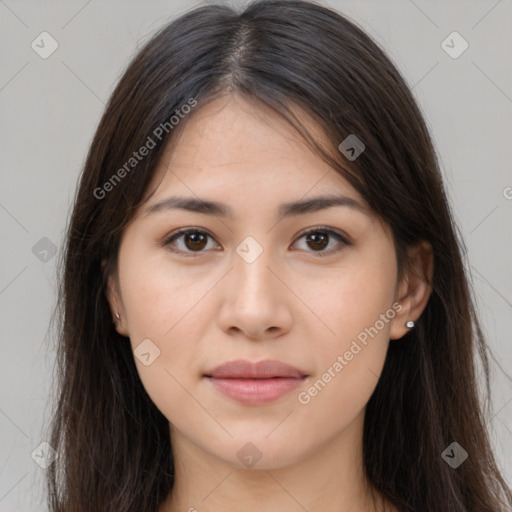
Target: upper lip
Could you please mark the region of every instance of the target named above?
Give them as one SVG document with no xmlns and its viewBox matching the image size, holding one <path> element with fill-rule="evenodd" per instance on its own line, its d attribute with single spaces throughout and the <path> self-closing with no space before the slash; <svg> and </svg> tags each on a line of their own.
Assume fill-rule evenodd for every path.
<svg viewBox="0 0 512 512">
<path fill-rule="evenodd" d="M 300 378 L 307 376 L 307 374 L 297 368 L 282 362 L 275 360 L 265 360 L 257 362 L 253 362 L 246 360 L 239 359 L 224 363 L 205 373 L 205 377 L 222 378 L 243 378 L 250 379 L 279 377 Z"/>
</svg>

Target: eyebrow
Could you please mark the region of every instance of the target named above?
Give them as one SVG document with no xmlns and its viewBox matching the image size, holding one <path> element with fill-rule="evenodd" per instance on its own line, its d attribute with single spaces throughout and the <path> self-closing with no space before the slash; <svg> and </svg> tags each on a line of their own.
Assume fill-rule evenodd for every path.
<svg viewBox="0 0 512 512">
<path fill-rule="evenodd" d="M 158 212 L 176 209 L 181 210 L 208 215 L 213 215 L 232 219 L 235 217 L 234 212 L 231 207 L 223 203 L 198 198 L 171 196 L 156 203 L 146 208 L 144 215 L 145 216 Z M 277 217 L 287 217 L 312 213 L 333 207 L 348 207 L 358 211 L 369 216 L 369 209 L 364 205 L 355 199 L 344 196 L 326 195 L 303 200 L 281 204 L 277 212 Z"/>
</svg>

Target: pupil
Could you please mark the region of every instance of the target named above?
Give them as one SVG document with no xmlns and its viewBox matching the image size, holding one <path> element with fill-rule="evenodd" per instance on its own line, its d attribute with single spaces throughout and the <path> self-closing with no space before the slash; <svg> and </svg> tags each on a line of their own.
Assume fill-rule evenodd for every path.
<svg viewBox="0 0 512 512">
<path fill-rule="evenodd" d="M 307 243 L 311 242 L 314 244 L 318 244 L 320 245 L 316 247 L 312 247 L 312 248 L 321 249 L 325 248 L 327 244 L 328 236 L 327 234 L 323 233 L 312 233 L 307 236 Z"/>
<path fill-rule="evenodd" d="M 188 248 L 191 249 L 200 249 L 204 248 L 204 241 L 206 237 L 201 233 L 196 232 L 186 235 L 186 240 L 187 242 L 191 242 L 192 246 L 190 246 L 190 243 L 187 243 Z"/>
</svg>

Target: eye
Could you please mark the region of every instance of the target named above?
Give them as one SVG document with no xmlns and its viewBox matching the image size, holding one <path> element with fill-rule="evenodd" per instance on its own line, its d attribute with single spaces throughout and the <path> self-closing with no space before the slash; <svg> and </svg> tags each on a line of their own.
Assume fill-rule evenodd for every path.
<svg viewBox="0 0 512 512">
<path fill-rule="evenodd" d="M 176 241 L 180 240 L 183 244 L 177 249 L 170 247 L 170 250 L 174 252 L 185 253 L 185 255 L 192 255 L 189 253 L 196 253 L 203 252 L 203 249 L 207 248 L 208 242 L 208 238 L 213 239 L 207 232 L 197 229 L 183 229 L 170 235 L 163 242 L 163 246 L 171 246 Z"/>
<path fill-rule="evenodd" d="M 299 239 L 305 238 L 307 246 L 313 249 L 315 256 L 321 257 L 336 253 L 346 246 L 352 245 L 347 239 L 346 237 L 335 231 L 328 228 L 317 227 L 307 231 L 300 236 Z M 338 244 L 333 249 L 327 250 L 323 250 L 331 244 L 332 239 L 338 240 Z"/>
<path fill-rule="evenodd" d="M 181 253 L 187 256 L 194 256 L 194 253 L 200 253 L 207 249 L 214 249 L 219 246 L 208 247 L 208 239 L 213 240 L 213 237 L 206 231 L 194 228 L 186 228 L 170 234 L 162 243 L 163 246 L 169 247 L 172 252 Z M 338 252 L 346 246 L 352 245 L 345 236 L 329 228 L 317 227 L 304 232 L 298 239 L 305 238 L 307 246 L 314 250 L 309 252 L 317 253 L 314 255 L 320 257 Z M 333 249 L 323 250 L 330 245 L 333 239 L 339 243 Z M 178 240 L 182 244 L 175 244 Z"/>
</svg>

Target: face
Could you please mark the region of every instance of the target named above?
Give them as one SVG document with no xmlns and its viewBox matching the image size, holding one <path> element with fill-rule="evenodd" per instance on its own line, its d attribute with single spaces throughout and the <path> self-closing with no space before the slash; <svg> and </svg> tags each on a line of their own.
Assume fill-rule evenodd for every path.
<svg viewBox="0 0 512 512">
<path fill-rule="evenodd" d="M 193 112 L 174 148 L 168 150 L 150 189 L 157 189 L 123 233 L 118 259 L 118 281 L 108 289 L 110 306 L 122 316 L 117 330 L 129 337 L 141 381 L 154 403 L 170 422 L 171 433 L 199 451 L 239 467 L 248 464 L 246 455 L 259 457 L 258 468 L 275 468 L 296 462 L 346 435 L 355 424 L 361 426 L 364 409 L 379 379 L 390 337 L 403 336 L 398 298 L 396 257 L 391 233 L 368 208 L 350 184 L 312 152 L 283 120 L 235 97 L 219 99 Z M 230 375 L 213 372 L 217 366 L 237 360 L 252 362 L 279 361 L 298 370 L 298 374 L 288 374 L 281 366 L 232 367 Z M 163 201 L 172 197 L 221 203 L 222 209 L 205 208 L 200 211 Z M 338 203 L 311 202 L 309 208 L 284 206 L 291 203 L 308 201 L 323 196 L 342 198 Z M 311 124 L 307 127 L 321 137 Z"/>
</svg>

